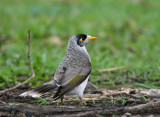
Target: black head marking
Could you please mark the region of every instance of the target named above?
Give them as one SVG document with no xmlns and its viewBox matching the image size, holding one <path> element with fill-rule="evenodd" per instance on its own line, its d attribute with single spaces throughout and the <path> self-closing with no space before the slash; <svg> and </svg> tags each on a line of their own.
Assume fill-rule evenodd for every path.
<svg viewBox="0 0 160 117">
<path fill-rule="evenodd" d="M 75 36 L 79 39 L 83 38 L 81 39 L 85 40 L 87 36 L 86 34 L 85 34 L 78 34 Z"/>
<path fill-rule="evenodd" d="M 87 35 L 85 34 L 77 34 L 76 36 L 77 40 L 77 44 L 82 47 L 83 45 L 81 43 L 80 39 L 82 39 L 84 41 L 87 37 Z"/>
</svg>

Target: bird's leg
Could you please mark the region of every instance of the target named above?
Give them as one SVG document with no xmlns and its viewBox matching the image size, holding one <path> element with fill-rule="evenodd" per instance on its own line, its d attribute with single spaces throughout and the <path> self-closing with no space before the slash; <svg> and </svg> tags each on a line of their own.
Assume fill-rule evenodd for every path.
<svg viewBox="0 0 160 117">
<path fill-rule="evenodd" d="M 87 104 L 84 99 L 83 101 L 83 99 L 84 98 L 80 98 L 80 100 L 84 105 L 88 105 Z"/>
<path fill-rule="evenodd" d="M 61 107 L 63 104 L 63 100 L 64 96 L 62 96 L 61 99 Z"/>
</svg>

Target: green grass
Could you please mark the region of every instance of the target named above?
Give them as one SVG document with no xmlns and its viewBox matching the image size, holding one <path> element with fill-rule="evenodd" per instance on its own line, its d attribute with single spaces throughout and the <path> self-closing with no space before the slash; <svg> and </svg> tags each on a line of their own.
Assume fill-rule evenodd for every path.
<svg viewBox="0 0 160 117">
<path fill-rule="evenodd" d="M 16 83 L 24 81 L 27 77 L 31 75 L 31 70 L 30 72 L 27 56 L 27 32 L 29 28 L 32 34 L 31 51 L 31 59 L 37 76 L 28 84 L 32 86 L 37 86 L 53 78 L 55 71 L 66 51 L 67 42 L 70 37 L 78 33 L 86 33 L 98 37 L 98 40 L 87 44 L 87 49 L 91 57 L 93 68 L 91 77 L 91 81 L 100 87 L 110 86 L 116 89 L 118 85 L 132 84 L 135 87 L 155 88 L 159 88 L 160 84 L 159 77 L 160 79 L 160 51 L 159 47 L 160 43 L 160 32 L 159 34 L 160 26 L 159 18 L 160 16 L 160 1 L 142 0 L 103 0 L 99 1 L 95 0 L 84 0 L 78 1 L 70 0 L 64 1 L 66 0 L 27 0 L 23 1 L 17 0 L 12 1 L 8 0 L 1 0 L 0 9 L 1 18 L 0 19 L 0 87 L 10 87 L 16 84 Z M 126 68 L 112 72 L 99 73 L 99 69 L 119 67 L 120 66 L 124 66 Z M 53 43 L 48 39 L 54 37 L 57 36 L 61 39 L 62 43 L 61 45 Z M 141 79 L 141 82 L 137 82 L 133 80 L 134 78 Z"/>
</svg>

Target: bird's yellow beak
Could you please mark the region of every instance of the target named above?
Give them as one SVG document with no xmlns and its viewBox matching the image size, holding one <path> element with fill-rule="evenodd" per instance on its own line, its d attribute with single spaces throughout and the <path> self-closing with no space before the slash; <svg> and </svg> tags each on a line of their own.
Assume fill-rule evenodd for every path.
<svg viewBox="0 0 160 117">
<path fill-rule="evenodd" d="M 92 37 L 92 36 L 87 40 L 93 40 L 98 38 L 96 37 Z"/>
</svg>

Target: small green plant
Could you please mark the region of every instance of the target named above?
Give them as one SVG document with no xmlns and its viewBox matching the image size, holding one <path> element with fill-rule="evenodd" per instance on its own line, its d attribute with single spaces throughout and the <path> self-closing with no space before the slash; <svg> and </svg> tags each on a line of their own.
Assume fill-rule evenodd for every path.
<svg viewBox="0 0 160 117">
<path fill-rule="evenodd" d="M 116 115 L 112 115 L 112 117 L 120 117 L 122 116 Z"/>
<path fill-rule="evenodd" d="M 95 104 L 95 100 L 93 98 L 92 100 L 93 104 Z"/>
<path fill-rule="evenodd" d="M 146 97 L 140 94 L 136 95 L 141 99 L 139 100 L 146 101 L 147 100 Z"/>
<path fill-rule="evenodd" d="M 57 106 L 59 106 L 61 102 L 62 101 L 58 100 L 56 102 Z"/>
<path fill-rule="evenodd" d="M 120 103 L 124 105 L 127 101 L 128 100 L 130 99 L 127 97 L 121 97 L 119 96 L 115 98 L 111 97 L 107 97 L 109 96 L 106 97 L 109 102 L 110 100 L 112 104 L 115 104 Z"/>
<path fill-rule="evenodd" d="M 53 103 L 53 102 L 46 101 L 49 99 L 47 98 L 43 98 L 41 97 L 38 99 L 34 101 L 41 104 L 41 105 L 45 105 Z"/>
<path fill-rule="evenodd" d="M 19 102 L 12 102 L 9 104 L 17 104 L 21 102 Z"/>
<path fill-rule="evenodd" d="M 122 103 L 123 106 L 129 98 L 127 97 L 122 97 L 118 96 L 116 99 L 116 101 Z"/>
</svg>

